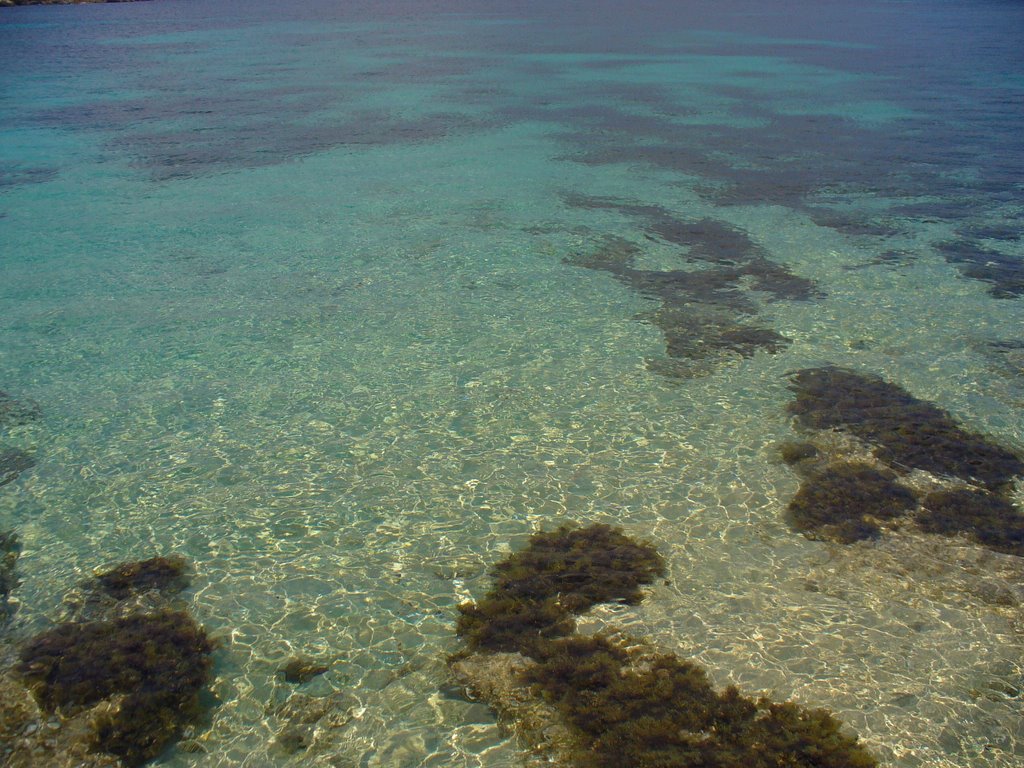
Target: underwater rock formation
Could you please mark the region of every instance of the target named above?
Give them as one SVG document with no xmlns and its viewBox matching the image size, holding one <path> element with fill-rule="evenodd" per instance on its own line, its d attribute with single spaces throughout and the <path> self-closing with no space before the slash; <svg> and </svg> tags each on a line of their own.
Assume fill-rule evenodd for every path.
<svg viewBox="0 0 1024 768">
<path fill-rule="evenodd" d="M 683 222 L 661 207 L 581 195 L 566 195 L 566 203 L 577 208 L 615 210 L 642 221 L 647 236 L 682 248 L 685 262 L 703 267 L 673 270 L 645 270 L 634 267 L 641 248 L 621 238 L 607 237 L 596 251 L 564 259 L 567 264 L 605 272 L 647 298 L 660 301 L 660 306 L 649 319 L 665 334 L 667 356 L 674 360 L 704 360 L 730 353 L 749 358 L 761 349 L 773 354 L 786 346 L 790 340 L 771 329 L 753 325 L 745 320 L 758 313 L 757 294 L 765 301 L 808 300 L 819 295 L 811 281 L 796 275 L 769 259 L 766 252 L 741 231 L 712 218 Z M 650 363 L 650 367 L 666 373 L 679 375 L 684 370 L 662 363 Z"/>
<path fill-rule="evenodd" d="M 937 248 L 944 256 L 948 263 L 955 264 L 963 276 L 990 284 L 988 291 L 994 297 L 1002 299 L 1018 298 L 1024 295 L 1024 259 L 983 246 L 973 240 L 958 240 L 939 243 Z"/>
<path fill-rule="evenodd" d="M 788 409 L 804 427 L 815 429 L 844 429 L 875 446 L 878 457 L 897 471 L 921 469 L 940 476 L 951 476 L 995 490 L 1005 487 L 1017 476 L 1024 474 L 1024 458 L 976 433 L 967 432 L 958 425 L 946 411 L 931 403 L 916 398 L 900 387 L 876 377 L 837 367 L 803 369 L 792 375 L 791 389 L 796 394 Z"/>
<path fill-rule="evenodd" d="M 828 712 L 744 697 L 734 687 L 716 693 L 701 667 L 670 654 L 654 652 L 628 637 L 570 635 L 567 631 L 544 633 L 540 620 L 516 640 L 515 632 L 502 632 L 498 647 L 489 645 L 481 629 L 500 611 L 474 610 L 473 606 L 460 606 L 459 634 L 470 644 L 468 650 L 453 657 L 451 669 L 457 680 L 492 706 L 539 755 L 538 764 L 595 768 L 873 768 L 878 762 Z M 551 534 L 536 533 L 527 548 L 494 567 L 495 588 L 483 599 L 512 610 L 518 601 L 549 609 L 553 625 L 606 600 L 639 601 L 639 587 L 664 574 L 664 563 L 651 545 L 632 542 L 619 531 L 605 525 L 581 529 L 560 528 Z"/>
<path fill-rule="evenodd" d="M 18 478 L 22 472 L 35 466 L 35 462 L 30 455 L 17 449 L 0 446 L 0 486 L 4 486 Z"/>
<path fill-rule="evenodd" d="M 151 614 L 138 614 L 110 621 L 62 624 L 35 637 L 22 648 L 15 672 L 29 688 L 43 711 L 75 714 L 108 700 L 113 705 L 94 719 L 93 751 L 116 755 L 128 766 L 138 766 L 159 754 L 183 726 L 198 719 L 199 693 L 209 678 L 211 645 L 204 630 L 187 613 L 169 610 Z"/>
<path fill-rule="evenodd" d="M 286 682 L 298 684 L 303 684 L 328 670 L 330 666 L 319 663 L 315 660 L 305 656 L 297 656 L 289 659 L 279 672 Z"/>
<path fill-rule="evenodd" d="M 846 543 L 878 536 L 881 522 L 911 516 L 919 531 L 947 536 L 965 534 L 980 545 L 997 552 L 1024 556 L 1024 513 L 1015 507 L 1009 495 L 1013 481 L 1024 473 L 1024 457 L 959 427 L 948 413 L 932 403 L 917 399 L 896 385 L 842 368 L 827 367 L 802 370 L 793 375 L 791 388 L 797 395 L 788 408 L 803 426 L 827 432 L 834 430 L 868 444 L 874 454 L 851 461 L 833 456 L 821 460 L 813 443 L 785 443 L 780 449 L 781 457 L 800 472 L 804 481 L 786 510 L 793 527 L 809 536 Z M 900 479 L 889 468 L 905 475 L 913 468 L 931 473 L 930 488 L 912 490 L 900 484 Z"/>
</svg>

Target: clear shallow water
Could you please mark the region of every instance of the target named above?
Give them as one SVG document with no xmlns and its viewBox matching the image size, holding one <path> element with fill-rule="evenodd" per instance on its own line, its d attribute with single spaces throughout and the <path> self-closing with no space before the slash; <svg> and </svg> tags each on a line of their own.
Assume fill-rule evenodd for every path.
<svg viewBox="0 0 1024 768">
<path fill-rule="evenodd" d="M 978 580 L 1020 588 L 1019 559 L 905 534 L 838 549 L 791 533 L 781 516 L 799 481 L 772 448 L 795 433 L 785 412 L 787 371 L 831 362 L 881 374 L 1006 444 L 1024 449 L 1020 276 L 1024 11 L 1014 2 L 810 4 L 779 13 L 753 1 L 703 7 L 571 5 L 337 7 L 321 1 L 286 9 L 258 3 L 154 3 L 3 10 L 0 21 L 0 389 L 42 404 L 43 420 L 5 430 L 2 443 L 34 453 L 37 466 L 0 490 L 0 528 L 16 528 L 25 543 L 14 633 L 30 633 L 60 615 L 63 593 L 101 564 L 177 551 L 195 562 L 192 610 L 221 637 L 210 718 L 194 735 L 204 752 L 168 751 L 166 765 L 516 765 L 518 757 L 485 708 L 449 695 L 444 656 L 455 650 L 454 605 L 487 591 L 486 569 L 535 530 L 567 520 L 612 522 L 660 544 L 672 577 L 636 609 L 600 609 L 596 615 L 706 664 L 714 680 L 836 710 L 889 766 L 1014 766 L 1023 756 L 1020 609 L 980 600 Z M 612 244 L 636 246 L 635 270 L 715 269 L 713 241 L 683 244 L 672 224 L 710 220 L 741 234 L 741 255 L 815 284 L 805 299 L 758 291 L 752 272 L 732 282 L 728 301 L 696 296 L 684 317 L 701 356 L 668 358 L 657 299 L 582 261 Z M 289 757 L 273 745 L 295 688 L 277 679 L 277 668 L 296 651 L 332 664 L 300 692 L 333 700 L 311 749 Z M 746 358 L 714 344 L 715 323 L 772 329 L 791 343 Z"/>
</svg>

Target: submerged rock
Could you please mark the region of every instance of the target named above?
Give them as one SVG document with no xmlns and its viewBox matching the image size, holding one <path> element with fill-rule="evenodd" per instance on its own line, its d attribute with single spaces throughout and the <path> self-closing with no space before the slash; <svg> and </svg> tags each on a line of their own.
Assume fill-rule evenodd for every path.
<svg viewBox="0 0 1024 768">
<path fill-rule="evenodd" d="M 641 221 L 647 236 L 684 249 L 682 256 L 689 265 L 703 265 L 699 268 L 668 270 L 646 270 L 635 267 L 641 248 L 622 238 L 608 237 L 595 252 L 564 259 L 567 264 L 605 272 L 646 297 L 660 301 L 660 305 L 650 319 L 665 335 L 667 357 L 677 361 L 701 361 L 732 354 L 751 358 L 759 349 L 773 354 L 789 344 L 789 340 L 774 330 L 745 322 L 758 313 L 758 301 L 808 300 L 819 295 L 812 281 L 798 276 L 768 258 L 768 253 L 740 230 L 716 219 L 679 220 L 664 208 L 599 197 L 568 195 L 565 202 L 577 208 L 615 210 Z M 686 375 L 687 365 L 669 365 L 662 361 L 649 361 L 649 367 L 669 375 Z"/>
<path fill-rule="evenodd" d="M 868 465 L 856 463 L 840 463 L 830 465 L 806 478 L 788 507 L 789 518 L 794 528 L 809 535 L 833 539 L 845 543 L 876 536 L 880 533 L 879 522 L 896 518 L 906 514 L 916 507 L 917 501 L 913 493 L 896 483 L 894 473 L 880 471 Z"/>
<path fill-rule="evenodd" d="M 664 560 L 652 545 L 630 539 L 618 529 L 599 524 L 577 529 L 564 526 L 552 532 L 534 534 L 526 548 L 493 567 L 495 587 L 480 602 L 460 605 L 457 631 L 471 649 L 520 652 L 529 655 L 534 645 L 547 639 L 571 633 L 576 626 L 572 617 L 599 603 L 608 602 L 638 603 L 643 596 L 639 588 L 664 574 Z"/>
<path fill-rule="evenodd" d="M 187 561 L 183 557 L 172 555 L 155 557 L 147 560 L 121 563 L 106 571 L 100 573 L 86 583 L 87 588 L 107 595 L 116 600 L 121 600 L 153 590 L 168 596 L 172 595 L 188 587 L 191 582 Z"/>
<path fill-rule="evenodd" d="M 305 656 L 297 656 L 290 659 L 278 672 L 284 680 L 290 683 L 303 684 L 328 670 L 330 666 L 319 663 L 315 660 Z"/>
<path fill-rule="evenodd" d="M 947 535 L 966 534 L 984 546 L 998 552 L 1024 556 L 1024 516 L 1005 498 L 976 489 L 956 489 L 930 493 L 923 501 L 923 509 L 916 519 L 919 526 L 926 532 Z"/>
</svg>

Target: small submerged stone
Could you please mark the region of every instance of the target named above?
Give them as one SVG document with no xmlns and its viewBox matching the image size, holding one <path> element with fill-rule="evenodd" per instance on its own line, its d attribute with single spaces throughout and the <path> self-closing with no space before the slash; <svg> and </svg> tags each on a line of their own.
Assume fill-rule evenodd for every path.
<svg viewBox="0 0 1024 768">
<path fill-rule="evenodd" d="M 832 539 L 845 543 L 876 537 L 880 532 L 879 521 L 897 518 L 914 509 L 917 503 L 915 495 L 895 482 L 896 476 L 890 472 L 884 472 L 866 464 L 850 463 L 830 464 L 806 478 L 788 507 L 789 518 L 794 528 L 808 535 Z"/>
<path fill-rule="evenodd" d="M 290 683 L 303 684 L 328 670 L 330 666 L 322 664 L 311 658 L 304 656 L 298 656 L 290 658 L 279 671 L 284 680 Z"/>
</svg>

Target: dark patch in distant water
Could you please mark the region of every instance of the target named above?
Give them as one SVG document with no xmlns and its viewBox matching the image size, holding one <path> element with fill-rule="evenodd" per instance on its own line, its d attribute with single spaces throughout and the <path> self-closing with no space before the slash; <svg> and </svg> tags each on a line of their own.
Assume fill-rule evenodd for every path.
<svg viewBox="0 0 1024 768">
<path fill-rule="evenodd" d="M 55 178 L 59 170 L 52 167 L 26 167 L 6 164 L 0 166 L 0 188 L 47 182 Z"/>
<path fill-rule="evenodd" d="M 566 258 L 566 263 L 611 274 L 615 279 L 646 297 L 660 301 L 659 307 L 646 318 L 663 332 L 668 360 L 647 360 L 648 368 L 661 374 L 676 377 L 690 377 L 697 371 L 691 364 L 698 361 L 719 360 L 732 354 L 750 358 L 759 349 L 775 353 L 790 342 L 772 329 L 749 324 L 742 319 L 757 314 L 757 305 L 743 287 L 744 281 L 752 275 L 742 266 L 730 265 L 713 266 L 707 269 L 662 271 L 637 269 L 634 264 L 642 249 L 629 241 L 615 237 L 607 237 L 595 251 Z M 714 229 L 722 225 L 718 222 L 705 222 L 705 226 Z M 695 238 L 698 250 L 707 243 Z"/>
<path fill-rule="evenodd" d="M 936 247 L 943 254 L 948 262 L 954 264 L 964 276 L 989 283 L 989 293 L 997 298 L 1006 299 L 1021 297 L 1024 293 L 1024 259 L 981 246 L 977 241 L 958 240 L 939 243 Z"/>
<path fill-rule="evenodd" d="M 357 113 L 340 123 L 326 122 L 316 126 L 266 123 L 241 132 L 233 131 L 208 137 L 200 144 L 194 131 L 188 130 L 141 134 L 129 139 L 128 144 L 156 181 L 192 177 L 212 172 L 267 166 L 341 146 L 368 147 L 434 141 L 481 127 L 480 121 L 454 113 L 436 113 L 414 118 L 401 118 L 382 111 Z"/>
</svg>

